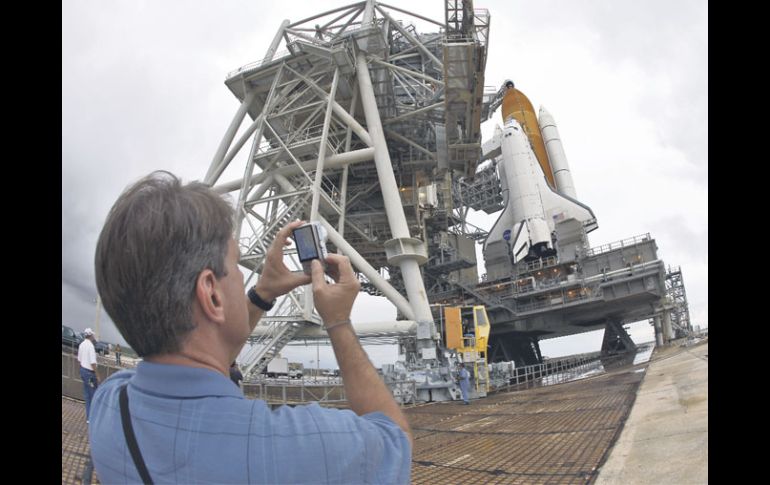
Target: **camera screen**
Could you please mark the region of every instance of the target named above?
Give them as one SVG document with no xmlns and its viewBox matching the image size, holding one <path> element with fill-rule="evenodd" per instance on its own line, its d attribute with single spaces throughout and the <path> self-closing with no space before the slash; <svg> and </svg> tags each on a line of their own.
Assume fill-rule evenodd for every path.
<svg viewBox="0 0 770 485">
<path fill-rule="evenodd" d="M 305 226 L 293 231 L 293 235 L 296 243 L 299 259 L 302 262 L 308 261 L 314 259 L 318 259 L 319 255 L 316 246 L 312 226 Z"/>
</svg>

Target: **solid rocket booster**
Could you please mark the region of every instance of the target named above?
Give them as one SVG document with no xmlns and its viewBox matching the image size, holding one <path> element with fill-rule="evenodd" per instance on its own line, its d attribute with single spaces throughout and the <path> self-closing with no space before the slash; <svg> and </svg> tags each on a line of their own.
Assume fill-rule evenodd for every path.
<svg viewBox="0 0 770 485">
<path fill-rule="evenodd" d="M 541 105 L 538 120 L 543 139 L 554 176 L 557 191 L 574 199 L 577 199 L 574 184 L 566 157 L 554 119 L 548 111 Z"/>
</svg>

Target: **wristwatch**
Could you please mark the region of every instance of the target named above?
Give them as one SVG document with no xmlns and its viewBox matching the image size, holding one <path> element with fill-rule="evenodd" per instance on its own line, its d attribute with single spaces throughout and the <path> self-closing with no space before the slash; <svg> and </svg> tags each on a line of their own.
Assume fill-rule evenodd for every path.
<svg viewBox="0 0 770 485">
<path fill-rule="evenodd" d="M 274 298 L 271 302 L 267 302 L 260 297 L 255 290 L 255 287 L 252 287 L 248 290 L 247 295 L 250 301 L 256 306 L 264 311 L 268 311 L 272 309 L 275 304 L 276 300 Z"/>
</svg>

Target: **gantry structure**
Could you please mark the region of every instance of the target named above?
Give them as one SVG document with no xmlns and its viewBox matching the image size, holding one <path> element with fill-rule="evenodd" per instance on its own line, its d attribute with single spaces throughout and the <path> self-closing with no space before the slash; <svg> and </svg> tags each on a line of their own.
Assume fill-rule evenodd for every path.
<svg viewBox="0 0 770 485">
<path fill-rule="evenodd" d="M 400 324 L 393 321 L 394 332 L 411 329 L 418 358 L 437 363 L 437 332 L 420 266 L 439 266 L 446 263 L 475 269 L 475 260 L 458 263 L 447 258 L 447 237 L 464 237 L 465 228 L 452 201 L 452 184 L 457 177 L 474 175 L 481 151 L 480 125 L 490 16 L 486 10 L 474 10 L 470 0 L 446 0 L 443 19 L 439 20 L 370 0 L 327 11 L 295 22 L 283 21 L 263 59 L 228 74 L 225 83 L 241 103 L 203 179 L 221 193 L 231 193 L 236 203 L 242 265 L 258 276 L 269 243 L 277 231 L 292 219 L 319 221 L 328 231 L 328 249 L 348 255 L 368 292 L 385 296 L 397 307 Z M 248 371 L 257 372 L 290 339 L 318 328 L 319 318 L 313 313 L 312 293 L 300 287 L 285 297 L 263 321 L 271 327 L 259 329 L 259 351 L 249 357 Z M 251 142 L 242 177 L 228 181 L 220 180 L 223 173 L 247 142 Z M 253 121 L 236 141 L 235 136 L 246 115 Z M 433 32 L 419 32 L 416 23 L 433 27 Z"/>
</svg>

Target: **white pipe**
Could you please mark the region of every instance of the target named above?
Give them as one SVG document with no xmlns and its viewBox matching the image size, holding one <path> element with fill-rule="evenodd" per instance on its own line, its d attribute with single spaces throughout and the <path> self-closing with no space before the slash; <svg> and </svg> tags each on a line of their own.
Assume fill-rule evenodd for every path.
<svg viewBox="0 0 770 485">
<path fill-rule="evenodd" d="M 650 261 L 640 264 L 633 265 L 630 267 L 626 267 L 604 273 L 602 273 L 588 277 L 583 280 L 586 283 L 603 280 L 605 278 L 628 273 L 632 271 L 637 272 L 642 271 L 659 266 L 661 259 L 655 259 L 657 260 Z"/>
<path fill-rule="evenodd" d="M 349 164 L 372 160 L 376 149 L 370 147 L 340 154 L 329 157 L 325 160 L 325 167 L 328 169 L 333 169 L 345 166 Z M 300 168 L 296 164 L 285 166 L 272 170 L 253 175 L 248 185 L 252 186 L 266 180 L 269 176 L 276 175 L 290 176 L 300 172 Z M 228 193 L 241 188 L 242 179 L 238 179 L 223 183 L 212 188 L 216 192 L 220 194 Z M 316 160 L 307 160 L 309 161 L 300 162 L 300 166 L 306 171 L 314 169 L 316 164 Z"/>
<path fill-rule="evenodd" d="M 416 322 L 411 320 L 401 320 L 399 321 L 367 322 L 353 322 L 353 326 L 357 334 L 362 337 L 367 335 L 376 336 L 388 336 L 415 333 L 416 329 Z M 299 340 L 306 338 L 324 339 L 328 338 L 328 334 L 320 326 L 312 325 L 308 325 L 296 335 L 292 339 Z M 251 333 L 252 336 L 263 336 L 269 333 L 269 325 L 257 325 Z"/>
</svg>

